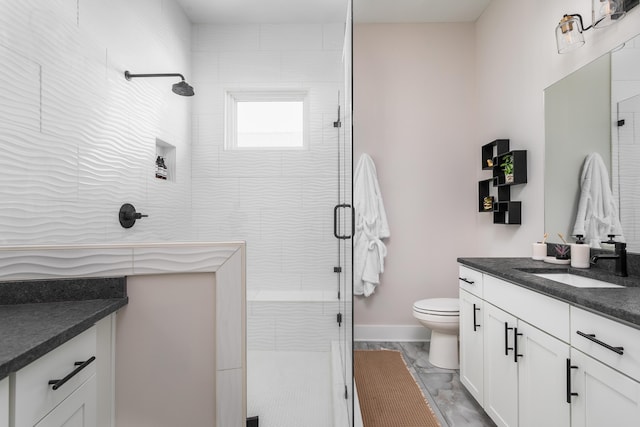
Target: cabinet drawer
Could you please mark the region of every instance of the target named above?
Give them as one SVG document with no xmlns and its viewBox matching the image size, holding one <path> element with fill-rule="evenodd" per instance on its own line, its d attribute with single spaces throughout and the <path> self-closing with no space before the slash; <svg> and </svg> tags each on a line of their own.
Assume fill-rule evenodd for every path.
<svg viewBox="0 0 640 427">
<path fill-rule="evenodd" d="M 596 314 L 571 306 L 571 345 L 592 357 L 635 379 L 640 381 L 640 330 L 634 328 Z M 591 336 L 587 337 L 581 336 L 578 332 Z"/>
<path fill-rule="evenodd" d="M 459 265 L 459 284 L 460 288 L 465 290 L 481 298 L 482 298 L 483 294 L 483 275 L 481 272 Z"/>
<path fill-rule="evenodd" d="M 485 274 L 483 282 L 484 299 L 488 302 L 540 329 L 545 332 L 567 343 L 570 343 L 570 329 L 569 304 L 560 301 L 491 276 Z"/>
<path fill-rule="evenodd" d="M 21 369 L 15 375 L 15 426 L 31 426 L 35 424 L 96 373 L 95 362 L 88 365 L 56 390 L 50 385 L 48 381 L 62 379 L 76 369 L 75 363 L 86 361 L 96 355 L 96 330 L 94 326 Z"/>
</svg>

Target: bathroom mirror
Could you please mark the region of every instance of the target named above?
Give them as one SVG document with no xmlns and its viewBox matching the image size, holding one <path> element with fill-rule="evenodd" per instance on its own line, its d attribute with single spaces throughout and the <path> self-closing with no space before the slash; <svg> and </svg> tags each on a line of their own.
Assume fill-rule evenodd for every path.
<svg viewBox="0 0 640 427">
<path fill-rule="evenodd" d="M 545 229 L 550 234 L 549 242 L 560 243 L 557 233 L 562 233 L 568 241 L 573 232 L 580 192 L 580 174 L 585 157 L 592 152 L 599 153 L 608 169 L 611 188 L 619 210 L 623 233 L 629 251 L 640 252 L 640 230 L 636 224 L 635 212 L 640 212 L 640 175 L 637 164 L 640 159 L 640 60 L 640 35 L 595 60 L 547 88 L 545 95 Z"/>
</svg>

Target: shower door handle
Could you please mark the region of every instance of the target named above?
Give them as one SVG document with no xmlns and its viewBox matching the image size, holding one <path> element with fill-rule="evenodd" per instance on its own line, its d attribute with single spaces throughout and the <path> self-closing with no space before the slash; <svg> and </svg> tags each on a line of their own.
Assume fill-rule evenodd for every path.
<svg viewBox="0 0 640 427">
<path fill-rule="evenodd" d="M 334 207 L 334 236 L 338 239 L 349 239 L 353 236 L 355 227 L 355 213 L 353 209 L 351 209 L 351 232 L 348 236 L 347 234 L 343 235 L 338 234 L 338 213 L 339 209 L 344 208 L 351 208 L 351 204 L 339 204 Z"/>
</svg>

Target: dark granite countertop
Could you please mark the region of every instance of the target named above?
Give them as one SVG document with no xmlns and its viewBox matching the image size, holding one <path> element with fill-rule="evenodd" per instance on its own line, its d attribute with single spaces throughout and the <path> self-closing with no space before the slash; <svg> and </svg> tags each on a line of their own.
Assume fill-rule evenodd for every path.
<svg viewBox="0 0 640 427">
<path fill-rule="evenodd" d="M 88 329 L 98 321 L 127 304 L 126 285 L 126 278 L 97 278 L 95 279 L 69 279 L 14 282 L 0 282 L 0 379 L 4 378 Z"/>
<path fill-rule="evenodd" d="M 608 317 L 636 328 L 640 329 L 640 277 L 619 277 L 606 270 L 596 268 L 586 269 L 571 268 L 567 265 L 556 265 L 533 260 L 529 258 L 458 258 L 459 263 L 523 287 Z M 566 272 L 626 286 L 621 288 L 579 288 L 536 276 L 531 273 L 551 273 Z"/>
</svg>

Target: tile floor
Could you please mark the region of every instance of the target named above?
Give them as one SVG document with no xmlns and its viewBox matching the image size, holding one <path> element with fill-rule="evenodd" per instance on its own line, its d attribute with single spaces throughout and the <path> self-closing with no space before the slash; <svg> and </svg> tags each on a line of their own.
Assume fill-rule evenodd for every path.
<svg viewBox="0 0 640 427">
<path fill-rule="evenodd" d="M 429 343 L 413 342 L 354 342 L 354 350 L 363 349 L 388 349 L 401 351 L 408 367 L 443 427 L 496 427 L 492 421 L 459 381 L 459 371 L 438 368 L 430 364 L 428 360 Z"/>
<path fill-rule="evenodd" d="M 331 352 L 308 352 L 262 351 L 253 350 L 247 352 L 247 416 L 258 415 L 260 427 L 325 427 L 333 424 L 331 393 Z"/>
</svg>

